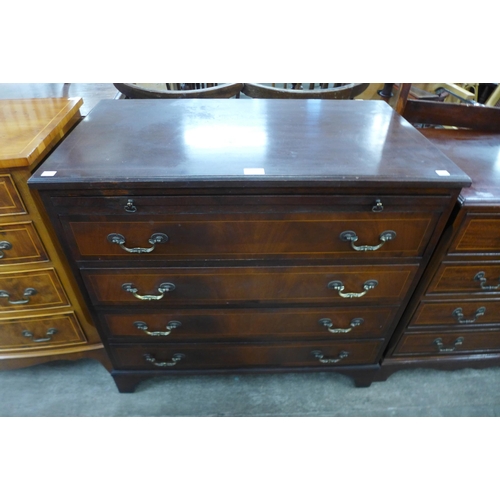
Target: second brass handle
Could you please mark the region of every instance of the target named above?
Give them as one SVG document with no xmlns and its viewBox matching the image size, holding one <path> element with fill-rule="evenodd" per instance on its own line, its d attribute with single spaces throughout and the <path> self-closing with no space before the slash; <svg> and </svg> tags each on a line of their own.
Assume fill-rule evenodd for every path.
<svg viewBox="0 0 500 500">
<path fill-rule="evenodd" d="M 156 245 L 168 242 L 169 239 L 167 235 L 163 233 L 156 233 L 152 234 L 148 241 L 153 247 L 143 248 L 139 247 L 133 248 L 129 248 L 125 246 L 126 241 L 124 236 L 118 233 L 110 233 L 107 237 L 107 241 L 113 244 L 119 245 L 122 249 L 129 253 L 143 254 L 144 253 L 151 253 L 155 249 Z"/>
<path fill-rule="evenodd" d="M 327 328 L 329 332 L 334 334 L 341 333 L 349 333 L 352 329 L 361 325 L 365 322 L 363 318 L 355 318 L 351 320 L 349 327 L 345 329 L 337 328 L 336 329 L 332 328 L 333 324 L 330 318 L 324 318 L 319 320 L 319 323 Z"/>
<path fill-rule="evenodd" d="M 327 364 L 333 364 L 337 363 L 346 358 L 349 356 L 349 352 L 345 351 L 340 351 L 340 352 L 337 358 L 325 358 L 323 352 L 319 350 L 316 350 L 311 352 L 311 356 L 312 355 L 316 358 L 322 363 Z"/>
<path fill-rule="evenodd" d="M 175 285 L 171 283 L 163 283 L 157 288 L 161 295 L 149 295 L 151 294 L 144 295 L 140 295 L 137 288 L 131 283 L 122 283 L 122 289 L 127 292 L 131 293 L 137 298 L 141 300 L 147 301 L 158 300 L 162 299 L 166 293 L 175 290 Z"/>
<path fill-rule="evenodd" d="M 30 331 L 25 329 L 22 333 L 23 336 L 32 339 L 32 341 L 37 343 L 50 341 L 55 333 L 57 333 L 57 329 L 55 328 L 49 328 L 46 333 L 46 336 L 38 339 L 34 338 L 34 334 Z"/>
<path fill-rule="evenodd" d="M 1 250 L 8 250 L 12 249 L 12 245 L 10 242 L 6 241 L 0 241 L 0 259 L 4 257 L 5 255 L 3 251 Z"/>
<path fill-rule="evenodd" d="M 362 292 L 354 292 L 346 293 L 342 291 L 346 288 L 341 281 L 338 280 L 328 283 L 328 288 L 338 291 L 339 295 L 343 298 L 356 298 L 364 296 L 367 292 L 375 288 L 378 284 L 378 280 L 368 280 L 364 283 L 363 287 L 364 291 Z"/>
<path fill-rule="evenodd" d="M 16 300 L 14 301 L 10 300 L 10 293 L 4 290 L 0 290 L 0 298 L 7 298 L 8 303 L 12 305 L 19 305 L 26 304 L 30 302 L 30 297 L 36 294 L 37 290 L 33 288 L 26 288 L 23 294 L 24 297 L 28 297 L 26 299 Z"/>
<path fill-rule="evenodd" d="M 444 348 L 444 345 L 441 338 L 436 338 L 433 343 L 437 346 L 439 352 L 453 352 L 455 349 L 463 344 L 464 338 L 462 337 L 458 337 L 455 341 L 453 345 L 453 347 L 448 348 Z"/>
<path fill-rule="evenodd" d="M 150 354 L 144 354 L 144 360 L 158 367 L 170 367 L 174 366 L 180 361 L 185 358 L 185 355 L 181 353 L 177 353 L 172 356 L 171 361 L 165 361 L 161 362 L 156 359 L 155 357 Z"/>
<path fill-rule="evenodd" d="M 485 276 L 485 271 L 480 271 L 482 272 L 477 273 L 474 278 L 475 281 L 479 281 L 481 289 L 486 290 L 496 290 L 500 289 L 500 277 L 499 280 L 499 284 L 497 285 L 486 285 L 487 279 Z"/>
<path fill-rule="evenodd" d="M 357 234 L 353 231 L 345 231 L 340 234 L 340 239 L 343 241 L 350 242 L 353 249 L 357 251 L 367 252 L 368 251 L 375 251 L 381 248 L 386 242 L 394 240 L 396 237 L 396 231 L 388 230 L 381 233 L 379 237 L 380 243 L 377 245 L 372 246 L 368 245 L 362 245 L 358 246 L 354 244 L 359 240 Z"/>
<path fill-rule="evenodd" d="M 148 335 L 153 336 L 168 336 L 173 330 L 182 326 L 180 321 L 170 321 L 166 326 L 166 331 L 149 331 L 146 323 L 142 321 L 137 321 L 133 323 L 137 329 L 141 330 Z"/>
<path fill-rule="evenodd" d="M 475 323 L 477 319 L 485 314 L 486 309 L 485 307 L 481 307 L 477 309 L 474 315 L 474 319 L 464 319 L 463 309 L 459 307 L 455 309 L 452 313 L 452 314 L 456 319 L 458 323 L 463 324 L 470 324 Z"/>
</svg>

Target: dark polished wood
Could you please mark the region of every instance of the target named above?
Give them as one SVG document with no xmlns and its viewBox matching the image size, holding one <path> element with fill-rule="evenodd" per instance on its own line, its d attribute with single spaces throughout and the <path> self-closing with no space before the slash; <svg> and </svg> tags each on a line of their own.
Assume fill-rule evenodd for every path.
<svg viewBox="0 0 500 500">
<path fill-rule="evenodd" d="M 90 307 L 103 340 L 113 360 L 113 376 L 120 391 L 132 391 L 140 380 L 161 374 L 234 372 L 329 371 L 350 375 L 358 386 L 367 386 L 380 375 L 380 361 L 384 351 L 445 226 L 461 188 L 471 183 L 469 178 L 383 102 L 344 101 L 242 100 L 118 100 L 101 102 L 30 180 L 30 187 L 38 190 Z M 347 231 L 356 234 L 353 240 L 340 236 Z M 381 237 L 387 231 L 394 233 L 387 241 Z M 167 236 L 156 243 L 155 233 Z"/>
<path fill-rule="evenodd" d="M 403 265 L 375 266 L 371 265 L 339 266 L 250 267 L 180 268 L 136 268 L 132 267 L 113 269 L 82 269 L 81 273 L 91 299 L 95 305 L 133 305 L 143 307 L 179 305 L 237 305 L 242 303 L 265 304 L 312 304 L 373 303 L 397 303 L 407 294 L 419 265 Z M 137 295 L 162 295 L 159 290 L 163 283 L 172 283 L 176 289 L 163 293 L 163 298 L 156 300 L 141 300 L 123 288 L 126 283 L 132 284 L 138 290 Z M 343 298 L 338 291 L 327 286 L 334 281 L 341 281 L 345 288 L 344 293 L 365 293 L 362 297 Z M 378 282 L 373 289 L 365 290 L 364 284 L 374 279 Z"/>
<path fill-rule="evenodd" d="M 500 108 L 478 105 L 448 103 L 425 101 L 416 101 L 409 99 L 406 104 L 403 115 L 407 119 L 412 123 L 418 123 L 434 125 L 443 125 L 468 128 L 485 131 L 500 132 Z"/>
<path fill-rule="evenodd" d="M 471 353 L 484 353 L 500 351 L 500 336 L 497 330 L 483 332 L 478 330 L 472 333 L 469 331 L 435 331 L 431 333 L 405 334 L 395 352 L 395 356 L 402 355 L 410 355 L 414 356 L 421 355 L 444 355 L 453 356 L 458 354 Z"/>
<path fill-rule="evenodd" d="M 30 179 L 31 186 L 42 189 L 75 187 L 83 195 L 90 189 L 124 189 L 131 188 L 180 188 L 179 195 L 188 188 L 278 188 L 297 187 L 345 188 L 354 187 L 357 195 L 362 188 L 370 188 L 373 193 L 390 188 L 407 187 L 432 188 L 460 188 L 471 183 L 470 179 L 445 156 L 437 153 L 419 133 L 382 101 L 272 100 L 225 100 L 103 100 L 93 110 L 91 120 L 83 120 L 61 147 L 52 154 L 49 162 Z M 43 171 L 56 171 L 53 177 L 43 177 Z M 440 176 L 435 170 L 448 172 L 450 176 Z"/>
<path fill-rule="evenodd" d="M 175 342 L 203 342 L 208 339 L 214 341 L 230 341 L 235 342 L 296 340 L 382 338 L 386 336 L 387 329 L 392 322 L 397 311 L 397 307 L 331 307 L 287 308 L 272 308 L 200 309 L 170 309 L 159 311 L 136 311 L 100 312 L 100 321 L 103 326 L 102 330 L 111 341 L 154 342 L 170 343 Z M 330 321 L 330 327 L 325 321 Z"/>
</svg>

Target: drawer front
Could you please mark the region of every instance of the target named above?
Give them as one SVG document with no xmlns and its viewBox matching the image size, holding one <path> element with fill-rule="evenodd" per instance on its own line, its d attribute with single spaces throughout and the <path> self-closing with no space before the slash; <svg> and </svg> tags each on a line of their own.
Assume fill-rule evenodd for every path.
<svg viewBox="0 0 500 500">
<path fill-rule="evenodd" d="M 11 176 L 7 174 L 2 174 L 0 177 L 0 216 L 27 214 L 27 211 Z"/>
<path fill-rule="evenodd" d="M 494 214 L 490 215 L 484 214 L 468 214 L 465 218 L 450 249 L 449 253 L 454 254 L 482 253 L 492 255 L 500 255 L 500 214 Z"/>
<path fill-rule="evenodd" d="M 79 344 L 87 342 L 76 318 L 73 314 L 67 314 L 65 315 L 44 316 L 3 320 L 0 321 L 0 349 L 6 350 L 15 349 L 46 348 L 50 348 L 55 345 L 74 344 Z"/>
<path fill-rule="evenodd" d="M 16 224 L 0 224 L 0 265 L 17 264 L 22 264 L 30 262 L 36 262 L 47 261 L 48 258 L 42 243 L 32 223 L 20 223 Z"/>
<path fill-rule="evenodd" d="M 231 259 L 266 258 L 381 258 L 422 256 L 435 224 L 433 214 L 403 214 L 343 213 L 339 214 L 317 213 L 299 213 L 245 214 L 212 214 L 176 215 L 130 221 L 121 219 L 88 221 L 88 219 L 63 221 L 76 260 L 109 259 L 161 260 Z"/>
<path fill-rule="evenodd" d="M 125 215 L 133 219 L 146 215 L 194 214 L 293 213 L 331 213 L 356 212 L 376 216 L 388 214 L 427 214 L 431 212 L 438 213 L 450 205 L 450 196 L 437 196 L 407 195 L 403 196 L 387 195 L 381 193 L 360 195 L 358 190 L 353 194 L 333 195 L 309 194 L 287 195 L 233 195 L 229 194 L 219 195 L 194 195 L 184 196 L 176 194 L 169 196 L 154 196 L 148 188 L 149 195 L 145 196 L 137 195 L 111 196 L 90 196 L 86 197 L 74 196 L 63 197 L 53 196 L 50 201 L 60 216 L 84 215 L 89 216 L 116 216 Z M 165 191 L 164 186 L 161 191 Z"/>
<path fill-rule="evenodd" d="M 245 344 L 241 345 L 228 343 L 194 344 L 172 344 L 168 346 L 162 345 L 113 346 L 111 350 L 115 369 L 160 370 L 185 370 L 237 368 L 308 367 L 333 367 L 341 365 L 372 364 L 377 362 L 383 341 L 361 341 L 339 342 L 324 341 L 320 342 L 285 344 Z"/>
<path fill-rule="evenodd" d="M 473 333 L 467 332 L 449 332 L 426 334 L 404 334 L 396 349 L 394 355 L 450 355 L 462 353 L 485 352 L 500 350 L 500 330 L 495 332 L 479 331 Z"/>
<path fill-rule="evenodd" d="M 154 313 L 147 312 L 114 314 L 110 313 L 101 314 L 102 323 L 106 325 L 106 332 L 111 340 L 142 342 L 148 341 L 159 342 L 254 341 L 327 339 L 332 340 L 339 338 L 383 338 L 398 309 L 385 307 L 360 308 L 347 308 L 262 309 L 200 310 L 173 310 L 168 312 Z"/>
<path fill-rule="evenodd" d="M 201 304 L 229 305 L 243 302 L 256 304 L 263 303 L 348 303 L 352 305 L 359 303 L 397 303 L 405 296 L 419 265 L 402 265 L 398 266 L 333 266 L 273 268 L 195 268 L 103 269 L 81 270 L 82 275 L 93 303 L 97 305 L 129 305 L 165 307 L 170 305 L 183 304 L 190 306 Z"/>
<path fill-rule="evenodd" d="M 43 270 L 20 272 L 4 273 L 0 273 L 0 313 L 21 310 L 33 310 L 50 307 L 59 307 L 69 305 L 68 299 L 54 269 L 43 269 Z"/>
<path fill-rule="evenodd" d="M 461 263 L 444 263 L 438 270 L 434 278 L 428 288 L 427 295 L 441 294 L 474 293 L 483 293 L 500 294 L 500 262 L 490 262 L 488 263 L 473 264 Z"/>
<path fill-rule="evenodd" d="M 462 327 L 472 327 L 476 325 L 500 323 L 500 300 L 481 300 L 472 302 L 459 301 L 451 302 L 422 302 L 412 318 L 409 326 L 423 326 L 442 325 Z"/>
</svg>

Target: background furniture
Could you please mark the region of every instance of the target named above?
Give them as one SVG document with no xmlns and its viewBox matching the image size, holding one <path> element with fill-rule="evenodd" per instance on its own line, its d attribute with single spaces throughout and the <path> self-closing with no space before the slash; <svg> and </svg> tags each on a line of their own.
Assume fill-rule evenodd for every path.
<svg viewBox="0 0 500 500">
<path fill-rule="evenodd" d="M 359 95 L 368 88 L 369 83 L 361 83 L 333 84 L 329 83 L 319 84 L 314 83 L 275 84 L 245 83 L 242 89 L 242 93 L 249 97 L 256 98 L 287 99 L 352 99 Z"/>
<path fill-rule="evenodd" d="M 126 98 L 133 99 L 166 99 L 189 98 L 224 98 L 239 97 L 239 94 L 243 87 L 243 83 L 229 83 L 217 84 L 195 83 L 189 84 L 175 83 L 165 84 L 165 88 L 161 89 L 156 86 L 152 88 L 132 83 L 115 83 L 113 84 Z"/>
<path fill-rule="evenodd" d="M 97 103 L 103 99 L 111 99 L 120 98 L 121 94 L 117 90 L 112 83 L 0 83 L 0 99 L 17 99 L 62 98 L 74 98 L 83 99 L 83 103 L 79 109 L 81 115 L 86 116 Z"/>
<path fill-rule="evenodd" d="M 82 104 L 82 99 L 36 99 L 0 100 L 0 222 L 0 369 L 18 368 L 58 359 L 75 359 L 83 357 L 93 357 L 107 365 L 106 354 L 55 238 L 44 214 L 39 212 L 37 204 L 27 185 L 27 180 L 43 160 L 80 119 L 79 109 Z"/>
<path fill-rule="evenodd" d="M 409 100 L 402 106 L 404 116 L 414 123 L 427 126 L 418 130 L 473 179 L 472 186 L 462 190 L 448 227 L 414 297 L 403 317 L 382 365 L 383 378 L 402 368 L 427 367 L 445 369 L 498 365 L 500 358 L 500 173 L 498 167 L 500 155 L 500 108 L 442 103 L 426 103 Z M 429 126 L 439 124 L 469 128 L 446 128 Z"/>
<path fill-rule="evenodd" d="M 144 378 L 165 374 L 228 371 L 332 370 L 351 375 L 358 385 L 369 385 L 377 373 L 384 350 L 447 221 L 461 187 L 470 183 L 470 179 L 381 101 L 258 101 L 241 99 L 186 102 L 119 100 L 101 102 L 30 180 L 30 187 L 39 191 L 113 361 L 113 377 L 120 391 L 130 391 Z M 449 176 L 438 176 L 435 170 L 448 170 Z M 58 171 L 54 177 L 44 175 L 45 171 Z"/>
</svg>

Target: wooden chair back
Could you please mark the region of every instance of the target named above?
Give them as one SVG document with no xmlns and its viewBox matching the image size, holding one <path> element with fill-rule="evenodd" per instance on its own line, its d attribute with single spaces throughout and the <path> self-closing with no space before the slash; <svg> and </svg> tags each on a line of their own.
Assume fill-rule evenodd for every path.
<svg viewBox="0 0 500 500">
<path fill-rule="evenodd" d="M 369 83 L 348 83 L 344 84 L 314 83 L 271 84 L 251 83 L 245 83 L 241 92 L 249 97 L 256 98 L 285 99 L 352 99 L 360 94 L 369 87 Z"/>
<path fill-rule="evenodd" d="M 243 85 L 242 83 L 226 83 L 222 84 L 212 83 L 171 83 L 165 84 L 165 90 L 149 88 L 132 83 L 114 83 L 115 88 L 127 98 L 132 99 L 167 99 L 190 98 L 225 98 L 238 97 Z"/>
<path fill-rule="evenodd" d="M 408 99 L 408 95 L 411 84 L 401 84 L 401 90 L 396 105 L 396 111 L 412 124 L 451 126 L 481 131 L 500 132 L 500 108 L 482 105 L 462 104 Z"/>
</svg>

